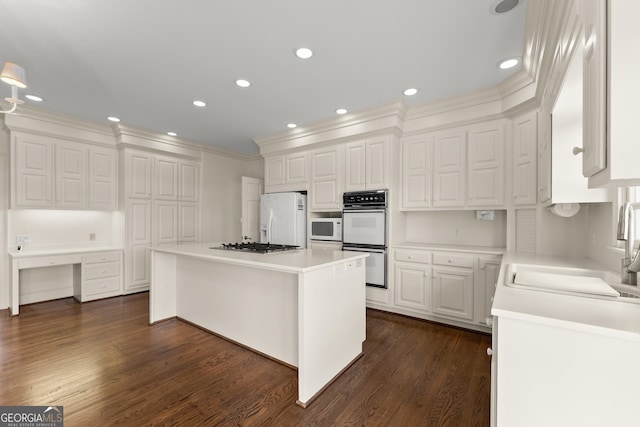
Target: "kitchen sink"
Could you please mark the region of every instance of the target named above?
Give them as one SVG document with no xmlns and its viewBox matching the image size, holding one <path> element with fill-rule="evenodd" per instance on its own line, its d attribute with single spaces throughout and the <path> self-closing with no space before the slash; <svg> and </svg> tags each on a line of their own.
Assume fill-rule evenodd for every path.
<svg viewBox="0 0 640 427">
<path fill-rule="evenodd" d="M 640 304 L 640 289 L 636 286 L 621 284 L 619 276 L 611 271 L 540 265 L 518 264 L 508 264 L 507 272 L 505 276 L 505 284 L 511 287 L 536 291 L 575 295 L 586 297 L 635 303 Z"/>
</svg>

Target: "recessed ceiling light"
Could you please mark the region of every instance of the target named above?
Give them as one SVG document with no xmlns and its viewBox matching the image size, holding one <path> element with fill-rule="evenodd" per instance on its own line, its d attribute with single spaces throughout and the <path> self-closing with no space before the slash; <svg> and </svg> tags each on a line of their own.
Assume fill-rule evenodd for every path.
<svg viewBox="0 0 640 427">
<path fill-rule="evenodd" d="M 35 95 L 30 94 L 26 94 L 25 97 L 26 98 L 32 101 L 38 102 L 42 102 L 43 100 L 44 99 Z"/>
<path fill-rule="evenodd" d="M 193 105 L 199 107 L 205 107 L 206 105 L 206 103 L 204 101 L 196 100 L 194 102 L 193 100 Z"/>
<path fill-rule="evenodd" d="M 312 57 L 313 56 L 313 52 L 311 49 L 307 48 L 298 48 L 295 53 L 298 58 L 304 59 L 308 59 Z"/>
<path fill-rule="evenodd" d="M 177 133 L 172 131 L 168 131 L 170 132 L 167 132 L 167 135 L 174 137 L 177 136 Z"/>
<path fill-rule="evenodd" d="M 118 117 L 112 116 L 108 116 L 107 119 L 112 122 L 120 122 L 120 119 Z"/>
<path fill-rule="evenodd" d="M 248 80 L 240 79 L 239 79 L 235 82 L 237 86 L 245 88 L 250 86 L 251 84 Z"/>
<path fill-rule="evenodd" d="M 402 93 L 407 96 L 413 96 L 413 95 L 417 94 L 418 90 L 415 88 L 408 88 Z"/>
<path fill-rule="evenodd" d="M 335 111 L 335 112 L 340 115 L 346 114 L 347 113 L 347 109 L 341 108 L 340 108 Z"/>
<path fill-rule="evenodd" d="M 517 58 L 508 58 L 500 61 L 497 66 L 501 69 L 509 69 L 514 67 L 519 63 L 519 59 Z"/>
<path fill-rule="evenodd" d="M 297 127 L 297 124 L 293 123 L 288 123 L 287 126 L 288 128 L 292 129 Z"/>
<path fill-rule="evenodd" d="M 492 5 L 490 11 L 493 14 L 500 14 L 505 13 L 510 11 L 520 4 L 520 0 L 495 0 Z"/>
</svg>

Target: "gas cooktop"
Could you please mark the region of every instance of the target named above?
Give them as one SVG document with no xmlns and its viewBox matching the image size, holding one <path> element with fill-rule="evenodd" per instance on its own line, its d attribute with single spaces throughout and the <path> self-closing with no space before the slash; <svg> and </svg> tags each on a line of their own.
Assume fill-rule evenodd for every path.
<svg viewBox="0 0 640 427">
<path fill-rule="evenodd" d="M 249 252 L 260 253 L 280 252 L 281 251 L 294 250 L 299 248 L 299 246 L 291 245 L 274 244 L 268 243 L 246 242 L 241 243 L 229 243 L 223 244 L 218 248 L 213 247 L 212 249 L 218 249 Z"/>
</svg>

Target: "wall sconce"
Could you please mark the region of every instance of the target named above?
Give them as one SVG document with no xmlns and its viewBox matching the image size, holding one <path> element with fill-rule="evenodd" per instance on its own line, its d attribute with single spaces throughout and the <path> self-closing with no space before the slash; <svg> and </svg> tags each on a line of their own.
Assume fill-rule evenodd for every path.
<svg viewBox="0 0 640 427">
<path fill-rule="evenodd" d="M 11 86 L 11 98 L 5 98 L 13 107 L 9 110 L 4 110 L 0 109 L 0 113 L 10 114 L 14 112 L 19 104 L 25 103 L 18 98 L 18 88 L 26 88 L 26 74 L 24 68 L 12 62 L 6 62 L 0 74 L 0 79 Z"/>
</svg>

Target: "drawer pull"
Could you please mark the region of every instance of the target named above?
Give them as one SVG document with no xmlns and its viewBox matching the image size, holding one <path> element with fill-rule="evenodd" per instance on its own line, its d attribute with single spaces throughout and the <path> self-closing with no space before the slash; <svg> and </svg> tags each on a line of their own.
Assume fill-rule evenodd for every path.
<svg viewBox="0 0 640 427">
<path fill-rule="evenodd" d="M 101 270 L 101 272 L 102 274 L 106 273 L 106 270 Z"/>
<path fill-rule="evenodd" d="M 448 259 L 448 263 L 453 263 L 453 259 Z"/>
<path fill-rule="evenodd" d="M 410 255 L 409 254 L 408 259 L 412 259 L 413 257 L 414 256 Z"/>
<path fill-rule="evenodd" d="M 103 261 L 107 259 L 107 258 L 103 256 L 101 259 L 102 261 L 103 259 Z"/>
<path fill-rule="evenodd" d="M 57 262 L 54 260 L 50 260 L 49 263 L 53 265 L 54 264 Z"/>
</svg>

